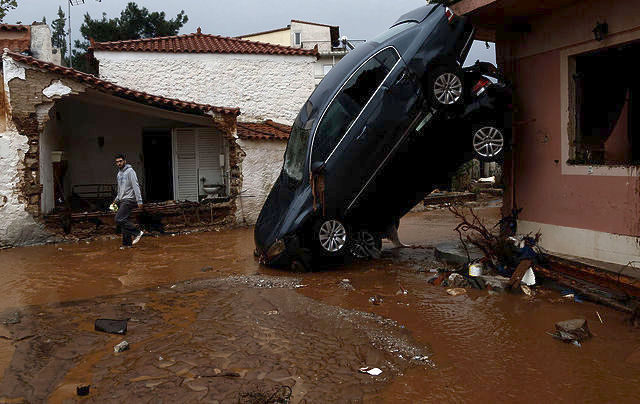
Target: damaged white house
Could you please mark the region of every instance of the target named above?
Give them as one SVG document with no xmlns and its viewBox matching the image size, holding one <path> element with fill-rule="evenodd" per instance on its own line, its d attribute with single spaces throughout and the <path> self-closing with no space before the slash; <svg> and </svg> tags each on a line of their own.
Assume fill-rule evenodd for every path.
<svg viewBox="0 0 640 404">
<path fill-rule="evenodd" d="M 236 142 L 236 119 L 240 112 L 238 108 L 225 108 L 153 95 L 113 84 L 93 76 L 17 53 L 5 51 L 3 58 L 0 121 L 0 246 L 20 245 L 45 241 L 53 235 L 89 227 L 112 232 L 113 214 L 106 211 L 105 206 L 113 199 L 115 183 L 114 154 L 123 151 L 139 175 L 145 198 L 145 213 L 156 221 L 161 216 L 167 225 L 177 221 L 186 226 L 194 214 L 200 222 L 213 222 L 221 217 L 228 219 L 235 214 L 234 196 L 239 194 L 242 183 L 240 160 L 243 155 Z M 202 213 L 203 202 L 210 202 Z"/>
</svg>

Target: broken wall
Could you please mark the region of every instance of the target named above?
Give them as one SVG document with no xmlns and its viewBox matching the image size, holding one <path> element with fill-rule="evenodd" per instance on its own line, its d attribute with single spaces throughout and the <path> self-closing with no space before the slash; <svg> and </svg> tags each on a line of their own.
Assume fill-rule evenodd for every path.
<svg viewBox="0 0 640 404">
<path fill-rule="evenodd" d="M 25 68 L 8 57 L 3 57 L 3 131 L 0 135 L 0 247 L 44 242 L 50 235 L 36 219 L 40 216 L 42 186 L 40 180 L 40 134 L 43 130 L 55 97 L 60 96 L 59 91 L 84 91 L 82 86 L 71 82 L 64 84 L 49 74 Z"/>
</svg>

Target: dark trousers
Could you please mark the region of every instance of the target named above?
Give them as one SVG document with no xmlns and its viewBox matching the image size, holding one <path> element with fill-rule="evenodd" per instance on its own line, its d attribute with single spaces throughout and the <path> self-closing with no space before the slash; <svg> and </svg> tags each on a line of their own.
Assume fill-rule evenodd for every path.
<svg viewBox="0 0 640 404">
<path fill-rule="evenodd" d="M 122 233 L 122 246 L 132 246 L 132 238 L 139 234 L 139 229 L 129 220 L 132 210 L 136 208 L 137 204 L 135 200 L 123 200 L 119 203 L 119 207 L 115 217 L 116 224 Z"/>
</svg>

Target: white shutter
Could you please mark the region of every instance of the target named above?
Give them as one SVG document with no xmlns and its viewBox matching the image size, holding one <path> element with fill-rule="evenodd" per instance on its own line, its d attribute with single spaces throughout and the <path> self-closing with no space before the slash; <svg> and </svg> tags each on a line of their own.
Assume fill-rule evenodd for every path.
<svg viewBox="0 0 640 404">
<path fill-rule="evenodd" d="M 174 157 L 175 199 L 179 201 L 187 200 L 197 202 L 198 200 L 198 191 L 197 164 L 196 131 L 193 129 L 174 129 L 175 156 Z"/>
<path fill-rule="evenodd" d="M 206 128 L 202 128 L 198 130 L 198 148 L 199 168 L 203 169 L 220 171 L 220 161 L 219 156 L 221 153 L 221 138 L 220 133 L 215 131 L 214 129 Z"/>
</svg>

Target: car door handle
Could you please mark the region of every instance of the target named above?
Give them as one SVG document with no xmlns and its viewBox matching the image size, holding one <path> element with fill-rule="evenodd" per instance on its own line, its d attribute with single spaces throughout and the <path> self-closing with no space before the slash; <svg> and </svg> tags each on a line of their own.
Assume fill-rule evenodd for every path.
<svg viewBox="0 0 640 404">
<path fill-rule="evenodd" d="M 395 81 L 394 85 L 398 85 L 400 83 L 405 79 L 406 75 L 406 71 L 403 71 L 400 77 Z"/>
<path fill-rule="evenodd" d="M 365 125 L 358 136 L 357 135 L 356 140 L 360 140 L 364 137 L 365 137 L 367 130 L 367 126 Z"/>
</svg>

